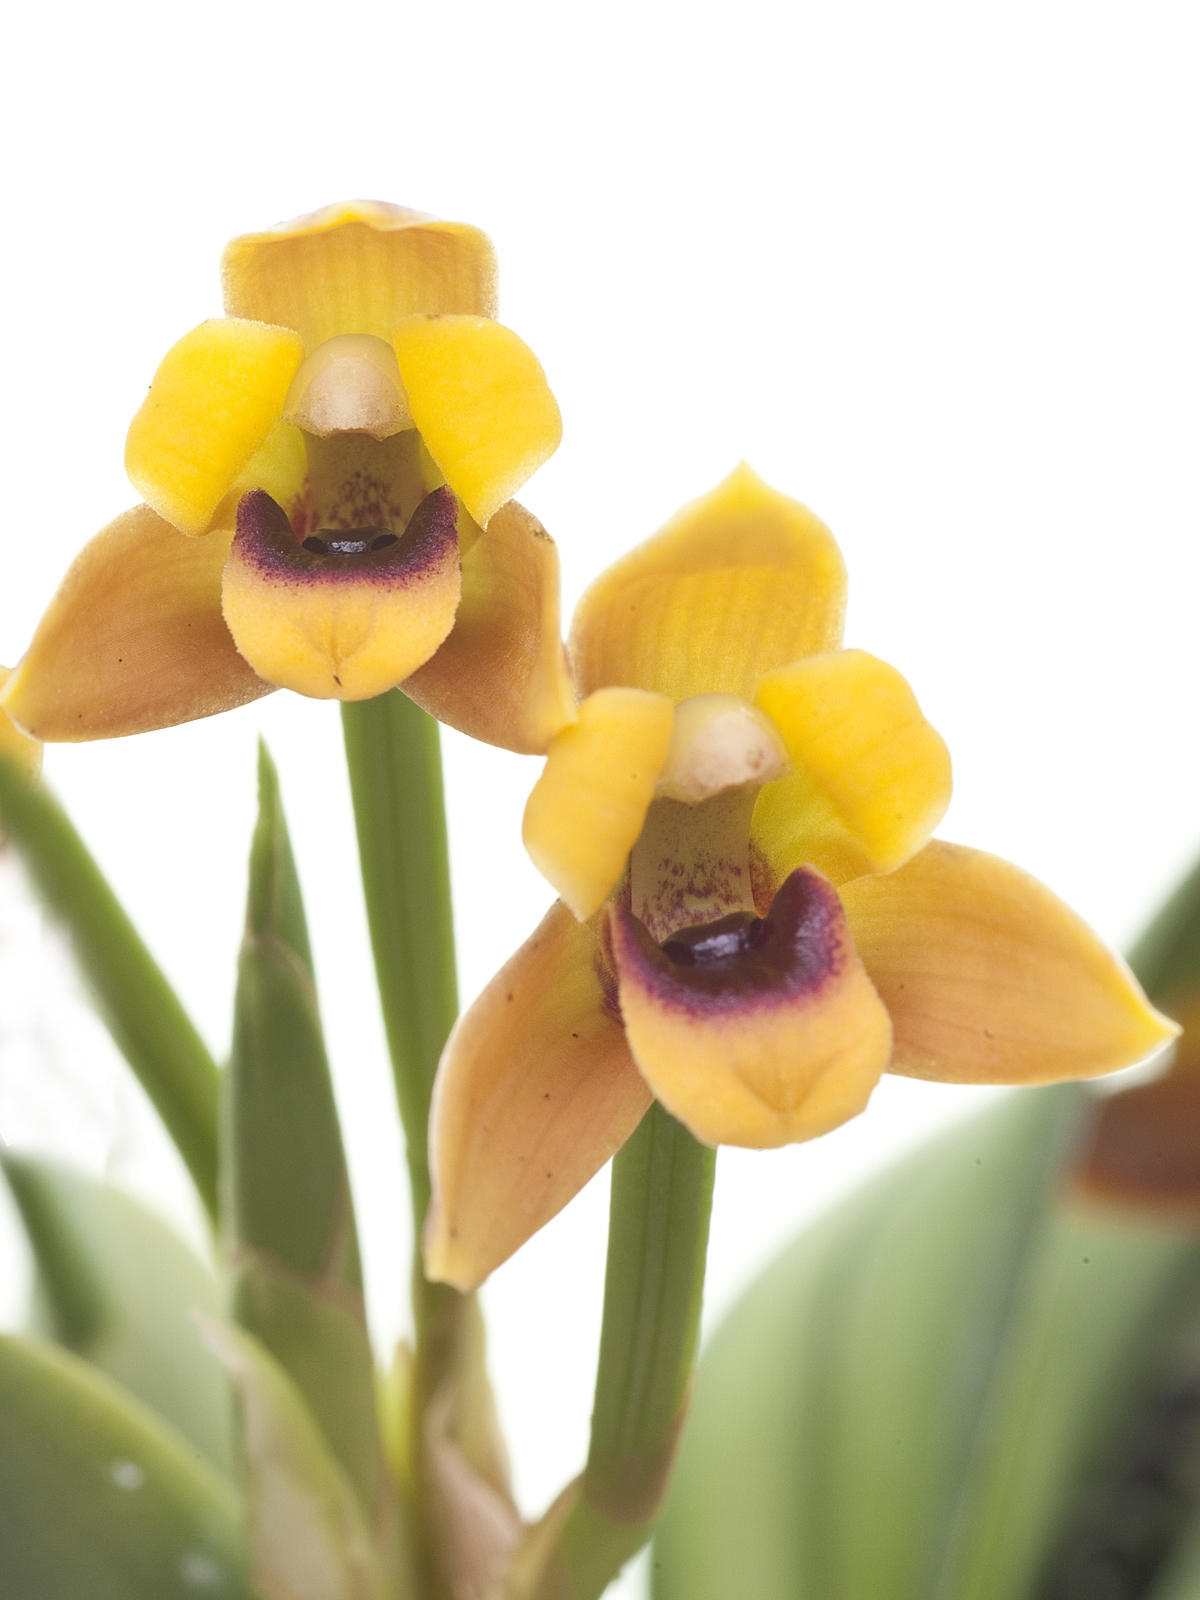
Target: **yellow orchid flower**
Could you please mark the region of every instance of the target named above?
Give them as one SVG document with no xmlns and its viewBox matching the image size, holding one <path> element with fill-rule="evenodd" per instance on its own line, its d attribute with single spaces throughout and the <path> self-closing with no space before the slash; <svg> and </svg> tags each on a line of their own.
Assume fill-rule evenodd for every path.
<svg viewBox="0 0 1200 1600">
<path fill-rule="evenodd" d="M 575 614 L 569 648 L 582 700 L 577 722 L 558 734 L 525 813 L 525 844 L 562 899 L 459 1021 L 440 1064 L 432 1123 L 436 1191 L 425 1240 L 428 1275 L 465 1288 L 477 1284 L 560 1209 L 626 1140 L 655 1096 L 702 1141 L 765 1148 L 816 1137 L 861 1112 L 883 1070 L 958 1083 L 1037 1083 L 1104 1073 L 1142 1058 L 1178 1029 L 1150 1007 L 1126 967 L 1045 887 L 996 857 L 930 839 L 951 795 L 950 757 L 899 673 L 867 653 L 840 648 L 847 580 L 831 534 L 802 506 L 772 491 L 745 466 L 594 582 Z"/>
<path fill-rule="evenodd" d="M 144 731 L 223 711 L 282 685 L 315 698 L 364 699 L 397 685 L 442 719 L 494 744 L 540 753 L 574 713 L 559 640 L 557 551 L 537 520 L 510 498 L 559 444 L 562 422 L 539 363 L 517 335 L 495 321 L 496 267 L 491 242 L 475 228 L 377 202 L 351 202 L 231 242 L 221 259 L 226 316 L 199 324 L 167 353 L 129 430 L 125 468 L 145 501 L 104 528 L 77 557 L 2 695 L 9 716 L 41 740 L 78 740 Z"/>
</svg>

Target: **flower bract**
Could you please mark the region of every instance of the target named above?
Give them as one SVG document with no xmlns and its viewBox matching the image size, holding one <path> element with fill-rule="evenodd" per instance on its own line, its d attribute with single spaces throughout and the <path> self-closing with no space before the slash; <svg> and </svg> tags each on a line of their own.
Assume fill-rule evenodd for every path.
<svg viewBox="0 0 1200 1600">
<path fill-rule="evenodd" d="M 702 1142 L 765 1148 L 816 1137 L 859 1113 L 884 1070 L 956 1083 L 1041 1083 L 1108 1072 L 1144 1057 L 1178 1030 L 1148 1004 L 1128 970 L 1051 891 L 997 857 L 932 839 L 951 796 L 950 756 L 899 672 L 865 651 L 841 648 L 847 579 L 835 541 L 816 517 L 742 468 L 594 582 L 574 615 L 569 651 L 581 698 L 578 720 L 558 733 L 525 814 L 525 844 L 562 899 L 460 1020 L 444 1054 L 433 1105 L 435 1196 L 426 1234 L 427 1271 L 464 1288 L 476 1284 L 561 1208 L 629 1136 L 654 1097 Z"/>
<path fill-rule="evenodd" d="M 511 498 L 559 444 L 561 419 L 540 364 L 516 334 L 496 321 L 496 265 L 491 243 L 478 229 L 377 202 L 350 202 L 232 242 L 221 260 L 226 316 L 202 323 L 178 340 L 161 363 L 127 436 L 126 470 L 145 502 L 106 527 L 78 556 L 2 695 L 11 718 L 40 740 L 75 740 L 138 732 L 229 709 L 282 685 L 314 698 L 363 699 L 399 685 L 442 719 L 490 742 L 541 753 L 574 712 L 559 639 L 557 553 L 545 530 Z"/>
</svg>

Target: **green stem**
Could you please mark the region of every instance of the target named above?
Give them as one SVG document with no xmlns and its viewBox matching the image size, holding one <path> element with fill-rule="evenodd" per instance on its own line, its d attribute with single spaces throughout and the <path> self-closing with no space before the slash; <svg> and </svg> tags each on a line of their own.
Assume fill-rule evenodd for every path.
<svg viewBox="0 0 1200 1600">
<path fill-rule="evenodd" d="M 590 1451 L 580 1498 L 564 1527 L 559 1549 L 575 1600 L 596 1600 L 629 1557 L 648 1539 L 665 1489 L 688 1404 L 699 1325 L 715 1167 L 715 1151 L 701 1145 L 656 1103 L 613 1163 L 604 1309 Z"/>
<path fill-rule="evenodd" d="M 446 1285 L 428 1283 L 422 1269 L 421 1236 L 431 1190 L 427 1127 L 433 1084 L 441 1052 L 457 1013 L 457 985 L 438 723 L 397 691 L 373 699 L 342 705 L 343 726 L 369 926 L 399 1109 L 405 1135 L 415 1238 L 411 1280 L 416 1342 L 411 1417 L 413 1460 L 424 1459 L 423 1417 L 433 1396 L 452 1373 L 471 1300 Z M 436 1558 L 429 1542 L 430 1519 L 424 1515 L 426 1592 L 442 1594 Z M 419 1471 L 417 1494 L 420 1513 L 427 1488 Z"/>
<path fill-rule="evenodd" d="M 0 817 L 4 831 L 21 853 L 33 881 L 51 910 L 68 926 L 77 960 L 91 987 L 106 1026 L 158 1112 L 189 1171 L 210 1216 L 215 1219 L 217 1203 L 217 1138 L 219 1079 L 218 1068 L 160 968 L 156 964 L 61 806 L 45 789 L 33 786 L 13 764 L 0 758 Z"/>
<path fill-rule="evenodd" d="M 384 1019 L 406 1145 L 418 1242 L 430 1196 L 427 1130 L 431 1093 L 439 1058 L 458 1009 L 447 843 L 438 724 L 403 694 L 390 692 L 371 700 L 342 704 L 342 717 L 369 925 Z"/>
</svg>

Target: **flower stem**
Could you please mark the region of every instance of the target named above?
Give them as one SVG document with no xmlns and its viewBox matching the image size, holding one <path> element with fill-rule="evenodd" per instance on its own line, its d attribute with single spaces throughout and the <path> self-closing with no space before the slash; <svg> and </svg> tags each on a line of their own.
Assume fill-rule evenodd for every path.
<svg viewBox="0 0 1200 1600">
<path fill-rule="evenodd" d="M 342 717 L 371 941 L 406 1148 L 418 1245 L 430 1194 L 427 1130 L 431 1092 L 440 1054 L 458 1009 L 447 843 L 438 724 L 401 693 L 390 692 L 370 700 L 343 704 Z"/>
<path fill-rule="evenodd" d="M 0 817 L 4 832 L 19 850 L 30 875 L 51 911 L 65 923 L 78 961 L 112 1037 L 148 1094 L 190 1173 L 210 1216 L 215 1219 L 217 1203 L 218 1068 L 170 985 L 146 947 L 62 807 L 45 788 L 36 787 L 11 763 L 0 758 Z"/>
<path fill-rule="evenodd" d="M 688 1404 L 699 1325 L 715 1167 L 715 1151 L 700 1144 L 656 1102 L 613 1163 L 604 1310 L 590 1450 L 580 1497 L 560 1537 L 560 1553 L 575 1600 L 596 1600 L 627 1559 L 648 1539 L 665 1489 Z"/>
</svg>

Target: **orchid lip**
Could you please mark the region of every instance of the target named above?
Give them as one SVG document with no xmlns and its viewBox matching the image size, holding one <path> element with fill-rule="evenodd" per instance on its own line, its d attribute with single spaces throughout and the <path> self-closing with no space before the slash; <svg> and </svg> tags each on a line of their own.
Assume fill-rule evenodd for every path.
<svg viewBox="0 0 1200 1600">
<path fill-rule="evenodd" d="M 452 492 L 443 485 L 421 500 L 402 535 L 380 526 L 343 529 L 324 528 L 298 542 L 285 510 L 264 490 L 251 490 L 238 502 L 236 547 L 242 558 L 265 577 L 317 582 L 356 581 L 369 575 L 385 582 L 408 584 L 442 566 L 447 545 L 456 542 L 457 507 Z"/>
<path fill-rule="evenodd" d="M 772 997 L 791 1000 L 819 994 L 826 982 L 837 977 L 845 963 L 840 902 L 831 886 L 815 874 L 798 869 L 781 886 L 766 918 L 738 912 L 707 924 L 681 929 L 660 946 L 633 913 L 614 903 L 611 909 L 620 970 L 632 961 L 640 970 L 640 981 L 668 1007 L 692 1011 L 698 1006 L 738 1006 L 769 1003 Z"/>
</svg>

